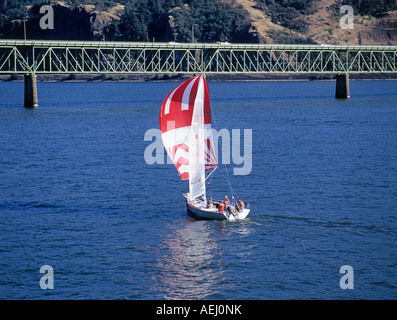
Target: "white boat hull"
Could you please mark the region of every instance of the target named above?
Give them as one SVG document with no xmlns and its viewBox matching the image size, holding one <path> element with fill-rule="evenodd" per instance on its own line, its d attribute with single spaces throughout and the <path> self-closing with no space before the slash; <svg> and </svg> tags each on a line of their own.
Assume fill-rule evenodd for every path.
<svg viewBox="0 0 397 320">
<path fill-rule="evenodd" d="M 187 201 L 186 206 L 187 204 L 187 211 L 197 217 L 201 219 L 220 220 L 238 220 L 246 218 L 250 211 L 249 209 L 244 209 L 238 212 L 234 212 L 236 207 L 231 206 L 232 213 L 226 212 L 228 211 L 223 212 L 219 212 L 218 208 L 208 208 L 206 204 L 202 201 L 195 201 L 193 204 Z"/>
</svg>

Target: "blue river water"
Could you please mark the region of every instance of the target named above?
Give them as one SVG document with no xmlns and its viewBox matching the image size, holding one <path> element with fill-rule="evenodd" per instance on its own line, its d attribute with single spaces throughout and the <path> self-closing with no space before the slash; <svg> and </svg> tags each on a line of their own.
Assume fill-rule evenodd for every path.
<svg viewBox="0 0 397 320">
<path fill-rule="evenodd" d="M 38 83 L 39 108 L 34 110 L 23 109 L 23 82 L 0 82 L 0 299 L 397 299 L 397 81 L 350 81 L 351 100 L 334 99 L 335 82 L 209 82 L 213 114 L 218 129 L 240 129 L 240 153 L 252 161 L 248 174 L 235 176 L 233 169 L 243 166 L 232 159 L 227 171 L 235 192 L 250 204 L 252 210 L 247 219 L 240 221 L 196 221 L 186 214 L 183 193 L 188 191 L 188 182 L 180 180 L 175 168 L 168 164 L 148 164 L 144 156 L 146 149 L 154 142 L 143 139 L 148 130 L 158 128 L 158 112 L 164 98 L 177 82 L 116 83 Z M 217 200 L 229 193 L 223 164 L 215 173 L 208 190 Z M 53 268 L 53 289 L 42 289 L 40 268 L 47 264 Z M 342 289 L 340 267 L 350 265 L 353 271 L 348 280 L 353 289 Z M 252 151 L 243 149 L 245 129 L 252 130 Z"/>
</svg>

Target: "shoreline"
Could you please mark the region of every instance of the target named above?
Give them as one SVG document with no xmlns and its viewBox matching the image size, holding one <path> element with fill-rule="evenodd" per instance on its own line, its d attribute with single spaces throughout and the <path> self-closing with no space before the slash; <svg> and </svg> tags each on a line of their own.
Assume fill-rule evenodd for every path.
<svg viewBox="0 0 397 320">
<path fill-rule="evenodd" d="M 194 74 L 179 74 L 175 75 L 165 74 L 82 74 L 37 74 L 37 82 L 62 82 L 69 83 L 92 82 L 154 82 L 177 81 L 181 81 L 192 76 Z M 221 82 L 248 81 L 335 81 L 335 74 L 209 74 L 206 76 L 208 81 Z M 352 81 L 372 81 L 397 80 L 397 74 L 390 73 L 362 74 L 357 74 L 351 73 L 348 78 Z M 0 82 L 24 82 L 23 74 L 11 75 L 0 75 Z"/>
</svg>

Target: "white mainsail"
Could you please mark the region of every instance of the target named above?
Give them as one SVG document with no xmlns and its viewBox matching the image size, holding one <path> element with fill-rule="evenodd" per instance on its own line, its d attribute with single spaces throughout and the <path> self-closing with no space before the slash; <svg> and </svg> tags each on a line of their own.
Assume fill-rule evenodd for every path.
<svg viewBox="0 0 397 320">
<path fill-rule="evenodd" d="M 205 170 L 204 137 L 204 99 L 203 80 L 200 78 L 193 111 L 190 135 L 190 140 L 189 144 L 190 148 L 189 157 L 189 194 L 191 200 L 201 196 L 205 199 L 206 198 L 205 181 Z"/>
</svg>

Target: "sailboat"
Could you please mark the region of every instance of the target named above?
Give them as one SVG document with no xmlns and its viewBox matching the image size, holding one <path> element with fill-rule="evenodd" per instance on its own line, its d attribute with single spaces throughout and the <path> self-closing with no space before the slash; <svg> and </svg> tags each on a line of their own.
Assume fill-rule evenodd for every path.
<svg viewBox="0 0 397 320">
<path fill-rule="evenodd" d="M 163 145 L 176 168 L 182 180 L 189 180 L 189 193 L 185 193 L 187 212 L 197 217 L 203 219 L 228 220 L 245 219 L 251 210 L 243 206 L 239 206 L 237 202 L 231 203 L 228 207 L 224 208 L 221 203 L 207 201 L 206 194 L 206 180 L 214 171 L 217 167 L 217 161 L 214 149 L 212 133 L 210 101 L 208 85 L 203 75 L 198 75 L 183 82 L 171 91 L 162 103 L 159 118 L 160 128 Z"/>
</svg>

